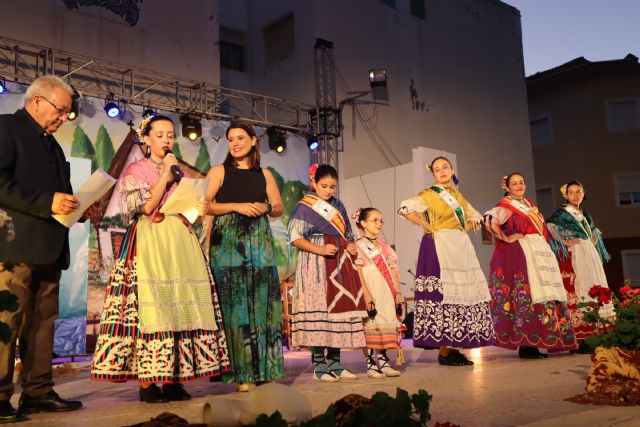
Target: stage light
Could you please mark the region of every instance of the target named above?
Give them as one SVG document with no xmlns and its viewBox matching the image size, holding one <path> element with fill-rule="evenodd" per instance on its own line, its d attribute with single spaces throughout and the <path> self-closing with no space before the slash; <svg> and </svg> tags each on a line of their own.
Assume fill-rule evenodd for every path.
<svg viewBox="0 0 640 427">
<path fill-rule="evenodd" d="M 0 95 L 1 95 L 6 92 L 6 81 L 4 78 L 0 77 Z"/>
<path fill-rule="evenodd" d="M 369 72 L 369 81 L 372 88 L 379 86 L 387 87 L 387 76 L 386 69 L 370 69 Z"/>
<path fill-rule="evenodd" d="M 318 150 L 320 146 L 320 143 L 316 135 L 309 135 L 307 139 L 307 145 L 309 149 L 309 150 L 314 151 Z"/>
<path fill-rule="evenodd" d="M 186 113 L 188 114 L 183 114 L 180 118 L 182 125 L 182 135 L 186 137 L 191 141 L 195 141 L 202 136 L 202 126 L 199 115 L 192 113 Z"/>
<path fill-rule="evenodd" d="M 157 115 L 156 111 L 149 107 L 145 109 L 144 109 L 142 114 L 142 118 L 145 119 L 148 117 L 153 117 Z"/>
<path fill-rule="evenodd" d="M 110 93 L 105 99 L 105 104 L 104 109 L 109 118 L 115 118 L 119 116 L 122 112 L 119 104 L 115 101 L 113 93 Z"/>
<path fill-rule="evenodd" d="M 269 148 L 277 152 L 278 153 L 282 153 L 286 150 L 287 146 L 286 138 L 284 133 L 285 132 L 275 126 L 267 128 L 266 132 L 268 137 L 268 144 Z"/>
<path fill-rule="evenodd" d="M 79 100 L 80 95 L 74 88 L 74 92 L 72 96 L 72 103 L 71 110 L 67 118 L 70 122 L 71 121 L 75 120 L 78 116 L 79 112 L 79 104 L 78 100 Z"/>
</svg>

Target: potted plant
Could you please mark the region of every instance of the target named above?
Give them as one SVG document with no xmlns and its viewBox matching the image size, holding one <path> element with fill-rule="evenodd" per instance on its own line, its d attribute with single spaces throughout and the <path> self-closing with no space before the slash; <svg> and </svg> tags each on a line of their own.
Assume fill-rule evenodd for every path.
<svg viewBox="0 0 640 427">
<path fill-rule="evenodd" d="M 620 298 L 616 297 L 610 289 L 596 285 L 590 289 L 589 296 L 595 301 L 578 303 L 578 307 L 587 309 L 582 320 L 595 326 L 598 333 L 586 339 L 587 344 L 595 350 L 592 356 L 592 365 L 587 380 L 586 389 L 587 393 L 567 399 L 579 403 L 590 403 L 628 406 L 640 404 L 640 289 L 631 287 L 631 280 L 626 280 L 623 287 L 619 290 Z M 616 314 L 615 319 L 607 319 L 600 316 L 599 307 L 612 301 Z"/>
</svg>

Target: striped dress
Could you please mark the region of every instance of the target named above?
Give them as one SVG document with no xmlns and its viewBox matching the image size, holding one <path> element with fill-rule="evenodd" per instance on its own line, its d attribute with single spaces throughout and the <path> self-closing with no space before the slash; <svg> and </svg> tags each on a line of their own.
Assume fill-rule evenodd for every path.
<svg viewBox="0 0 640 427">
<path fill-rule="evenodd" d="M 159 207 L 149 216 L 143 215 L 143 205 L 151 196 L 150 190 L 159 177 L 159 172 L 149 160 L 143 159 L 130 165 L 121 176 L 117 186 L 129 213 L 134 217 L 125 234 L 107 286 L 105 299 L 91 372 L 91 379 L 113 381 L 138 380 L 144 383 L 164 382 L 169 383 L 189 381 L 197 378 L 218 376 L 230 368 L 222 317 L 214 284 L 203 252 L 193 231 L 177 215 L 168 215 L 160 222 L 151 221 Z M 160 207 L 175 188 L 175 184 L 163 196 Z"/>
</svg>

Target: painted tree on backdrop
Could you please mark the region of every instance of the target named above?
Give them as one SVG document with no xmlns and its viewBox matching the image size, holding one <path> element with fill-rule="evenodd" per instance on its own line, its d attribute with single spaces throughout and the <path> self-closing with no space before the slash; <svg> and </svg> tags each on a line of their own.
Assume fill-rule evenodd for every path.
<svg viewBox="0 0 640 427">
<path fill-rule="evenodd" d="M 204 138 L 200 138 L 200 146 L 198 154 L 195 163 L 195 168 L 206 174 L 211 168 L 211 165 L 209 153 L 205 143 Z"/>
<path fill-rule="evenodd" d="M 105 171 L 108 171 L 111 164 L 115 155 L 115 153 L 112 141 L 104 125 L 100 125 L 100 127 L 97 134 L 95 147 L 96 155 L 95 153 L 97 166 Z"/>
<path fill-rule="evenodd" d="M 183 160 L 183 157 L 180 148 L 179 143 L 176 141 L 173 147 L 172 151 L 176 157 L 177 158 L 180 160 Z"/>
<path fill-rule="evenodd" d="M 91 160 L 91 168 L 92 172 L 97 169 L 96 154 L 93 146 L 91 142 L 83 129 L 79 126 L 77 126 L 74 131 L 72 144 L 71 151 L 71 157 L 83 158 Z"/>
</svg>

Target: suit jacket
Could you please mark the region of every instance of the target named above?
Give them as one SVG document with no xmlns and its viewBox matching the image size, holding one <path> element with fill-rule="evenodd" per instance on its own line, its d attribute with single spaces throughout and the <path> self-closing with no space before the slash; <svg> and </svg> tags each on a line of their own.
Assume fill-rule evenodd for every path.
<svg viewBox="0 0 640 427">
<path fill-rule="evenodd" d="M 0 261 L 24 262 L 30 264 L 47 264 L 56 263 L 62 270 L 69 267 L 68 229 L 51 217 L 51 206 L 54 192 L 72 193 L 70 178 L 70 166 L 65 157 L 62 149 L 52 136 L 47 136 L 24 108 L 13 114 L 0 115 L 0 206 L 12 219 L 15 229 L 15 238 L 11 241 L 7 241 L 6 234 L 0 229 Z"/>
</svg>

